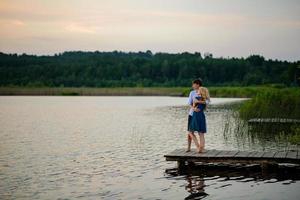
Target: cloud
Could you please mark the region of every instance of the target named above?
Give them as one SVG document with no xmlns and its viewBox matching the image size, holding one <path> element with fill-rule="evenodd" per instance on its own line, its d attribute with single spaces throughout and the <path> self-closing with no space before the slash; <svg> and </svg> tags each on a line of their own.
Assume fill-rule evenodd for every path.
<svg viewBox="0 0 300 200">
<path fill-rule="evenodd" d="M 12 24 L 16 26 L 24 26 L 25 24 L 23 21 L 19 20 L 12 20 L 11 23 Z"/>
<path fill-rule="evenodd" d="M 233 3 L 226 1 L 174 0 L 155 0 L 151 1 L 145 0 L 111 0 L 107 1 L 93 0 L 84 1 L 78 0 L 67 0 L 63 1 L 53 0 L 0 0 L 0 51 L 10 50 L 19 52 L 25 50 L 39 53 L 44 52 L 68 49 L 133 50 L 153 49 L 159 51 L 163 50 L 172 52 L 181 51 L 199 51 L 204 50 L 226 55 L 248 54 L 253 48 L 270 54 L 278 55 L 285 47 L 290 53 L 299 52 L 299 45 L 300 23 L 299 15 L 296 11 L 300 4 L 285 2 L 281 3 L 262 1 L 258 8 L 257 1 L 240 0 Z M 277 49 L 273 45 L 282 47 Z"/>
<path fill-rule="evenodd" d="M 100 28 L 93 26 L 89 26 L 83 25 L 76 23 L 71 23 L 66 26 L 65 25 L 65 30 L 71 32 L 78 33 L 82 33 L 95 34 L 97 30 L 98 29 Z"/>
<path fill-rule="evenodd" d="M 28 1 L 19 1 L 17 2 L 13 0 L 8 1 L 2 0 L 0 2 L 0 18 L 3 19 L 25 19 L 26 21 L 37 22 L 60 21 L 60 20 L 68 18 L 70 14 L 70 10 L 65 8 L 59 7 L 61 8 L 53 7 L 48 7 L 42 4 L 44 2 L 40 1 L 36 1 L 32 2 Z"/>
<path fill-rule="evenodd" d="M 23 20 L 13 19 L 0 19 L 0 23 L 2 28 L 5 26 L 24 26 L 26 25 L 25 22 L 21 21 Z"/>
</svg>

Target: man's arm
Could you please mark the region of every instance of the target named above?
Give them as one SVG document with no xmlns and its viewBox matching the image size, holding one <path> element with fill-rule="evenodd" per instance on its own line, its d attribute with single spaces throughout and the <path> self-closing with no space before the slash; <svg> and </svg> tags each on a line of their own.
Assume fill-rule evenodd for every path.
<svg viewBox="0 0 300 200">
<path fill-rule="evenodd" d="M 199 109 L 194 107 L 193 104 L 193 100 L 194 102 L 192 95 L 192 90 L 189 95 L 188 102 L 190 109 L 193 109 L 193 111 L 197 112 L 201 111 Z"/>
<path fill-rule="evenodd" d="M 189 94 L 188 103 L 190 106 L 193 104 L 192 94 L 192 90 Z"/>
<path fill-rule="evenodd" d="M 202 100 L 198 100 L 197 102 L 201 104 L 206 104 L 207 99 L 206 101 Z"/>
<path fill-rule="evenodd" d="M 206 101 L 203 100 L 199 100 L 195 99 L 194 101 L 195 103 L 206 104 Z"/>
</svg>

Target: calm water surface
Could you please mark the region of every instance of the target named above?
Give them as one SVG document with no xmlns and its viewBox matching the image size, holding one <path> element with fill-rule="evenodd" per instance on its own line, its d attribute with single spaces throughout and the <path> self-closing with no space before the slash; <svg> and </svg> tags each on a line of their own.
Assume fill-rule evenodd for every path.
<svg viewBox="0 0 300 200">
<path fill-rule="evenodd" d="M 1 96 L 0 104 L 0 199 L 152 199 L 201 199 L 298 199 L 300 182 L 296 180 L 287 179 L 283 180 L 272 178 L 268 180 L 245 177 L 226 177 L 216 174 L 204 176 L 194 175 L 170 175 L 164 170 L 175 168 L 175 163 L 165 161 L 163 155 L 175 149 L 186 146 L 186 128 L 188 111 L 186 105 L 187 99 L 176 97 L 93 97 Z M 227 149 L 256 150 L 275 149 L 282 148 L 277 143 L 267 139 L 263 144 L 259 142 L 240 141 L 229 131 L 223 133 L 227 122 L 232 123 L 226 109 L 216 107 L 220 105 L 240 100 L 241 99 L 215 98 L 207 112 L 208 132 L 206 136 L 207 149 Z"/>
</svg>

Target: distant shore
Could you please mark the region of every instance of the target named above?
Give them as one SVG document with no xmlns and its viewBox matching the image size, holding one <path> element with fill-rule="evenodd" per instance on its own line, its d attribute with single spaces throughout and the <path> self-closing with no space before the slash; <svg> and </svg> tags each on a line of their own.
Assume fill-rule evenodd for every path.
<svg viewBox="0 0 300 200">
<path fill-rule="evenodd" d="M 178 87 L 137 87 L 128 87 L 106 88 L 79 87 L 0 87 L 0 95 L 31 95 L 36 96 L 34 95 L 51 96 L 184 96 L 185 92 L 190 88 Z"/>
<path fill-rule="evenodd" d="M 3 95 L 38 96 L 187 96 L 192 88 L 186 87 L 126 87 L 104 88 L 82 87 L 14 87 L 4 86 L 0 88 L 0 95 L 5 96 Z M 248 98 L 256 96 L 259 92 L 269 91 L 280 90 L 277 88 L 267 86 L 263 86 L 233 87 L 227 86 L 225 87 L 208 87 L 210 92 L 211 97 L 229 97 Z"/>
</svg>

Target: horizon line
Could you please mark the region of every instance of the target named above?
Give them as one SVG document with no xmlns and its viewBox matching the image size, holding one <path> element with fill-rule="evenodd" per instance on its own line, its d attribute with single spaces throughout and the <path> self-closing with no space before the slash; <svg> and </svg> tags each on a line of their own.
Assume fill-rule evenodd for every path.
<svg viewBox="0 0 300 200">
<path fill-rule="evenodd" d="M 256 53 L 250 54 L 249 55 L 244 57 L 240 57 L 220 56 L 214 57 L 214 54 L 210 52 L 202 52 L 198 51 L 190 52 L 191 51 L 173 52 L 156 51 L 152 51 L 149 49 L 142 51 L 141 50 L 137 51 L 133 51 L 115 50 L 106 51 L 96 50 L 66 50 L 61 52 L 45 54 L 38 54 L 22 52 L 23 53 L 15 53 L 0 51 L 0 54 L 14 55 L 21 56 L 25 55 L 28 56 L 38 56 L 36 57 L 50 56 L 48 57 L 58 56 L 64 53 L 73 52 L 92 53 L 111 53 L 115 52 L 122 53 L 147 53 L 147 51 L 150 51 L 152 55 L 160 54 L 185 54 L 183 53 L 193 54 L 200 53 L 201 57 L 206 58 L 203 56 L 207 53 L 212 54 L 212 58 L 217 59 L 231 59 L 235 58 L 240 59 L 246 59 L 251 56 L 260 56 L 264 58 L 265 60 L 270 61 L 279 61 L 284 62 L 295 63 L 300 62 L 300 58 L 299 60 L 288 60 L 284 59 L 284 60 L 276 58 L 268 58 L 261 54 Z"/>
</svg>

